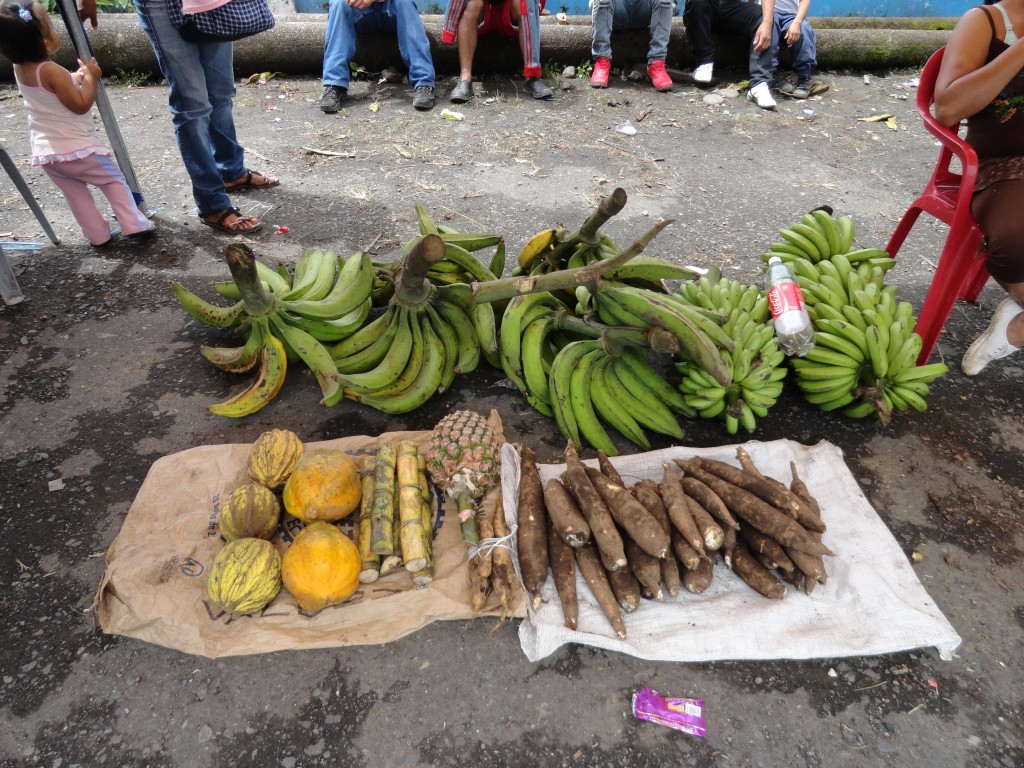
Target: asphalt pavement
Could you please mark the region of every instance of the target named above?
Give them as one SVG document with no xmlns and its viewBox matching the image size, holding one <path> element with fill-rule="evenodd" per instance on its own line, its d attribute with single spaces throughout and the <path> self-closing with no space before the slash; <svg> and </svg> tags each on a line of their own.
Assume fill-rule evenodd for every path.
<svg viewBox="0 0 1024 768">
<path fill-rule="evenodd" d="M 198 223 L 171 128 L 162 85 L 130 83 L 130 72 L 110 72 L 109 93 L 159 234 L 98 251 L 87 244 L 49 180 L 23 163 L 23 172 L 63 242 L 51 246 L 13 187 L 0 187 L 0 229 L 26 301 L 0 310 L 0 494 L 5 652 L 0 663 L 0 765 L 6 767 L 424 766 L 1015 766 L 1024 764 L 1021 711 L 1024 586 L 1020 562 L 1023 359 L 1009 359 L 970 380 L 958 371 L 959 359 L 1002 296 L 991 283 L 975 305 L 958 303 L 934 355 L 952 369 L 934 385 L 927 412 L 900 415 L 890 426 L 818 412 L 790 391 L 749 436 L 729 437 L 718 422 L 687 421 L 685 445 L 708 447 L 749 439 L 833 442 L 935 603 L 964 640 L 949 662 L 927 647 L 884 655 L 759 662 L 733 659 L 697 664 L 654 662 L 574 644 L 531 664 L 520 649 L 517 621 L 438 622 L 390 644 L 207 659 L 99 631 L 91 608 L 107 552 L 154 460 L 196 446 L 250 442 L 266 428 L 290 428 L 308 441 L 402 429 L 425 430 L 454 407 L 500 412 L 508 440 L 533 446 L 542 462 L 555 462 L 564 446 L 552 421 L 535 413 L 499 371 L 482 369 L 415 412 L 392 418 L 350 402 L 325 409 L 313 379 L 296 369 L 273 402 L 253 416 L 230 421 L 206 410 L 242 386 L 242 379 L 213 370 L 197 348 L 224 338 L 187 318 L 169 291 L 173 279 L 214 300 L 213 282 L 228 277 L 221 250 L 229 240 Z M 855 218 L 858 244 L 881 247 L 933 168 L 938 149 L 914 112 L 914 69 L 818 72 L 824 92 L 808 101 L 784 99 L 769 113 L 742 98 L 743 72 L 722 71 L 718 101 L 685 83 L 666 95 L 620 77 L 604 92 L 559 77 L 553 102 L 533 102 L 515 77 L 487 77 L 458 119 L 412 110 L 408 85 L 361 80 L 345 110 L 329 117 L 316 110 L 317 79 L 276 76 L 263 84 L 240 71 L 235 117 L 251 164 L 281 177 L 280 188 L 236 196 L 236 204 L 265 223 L 250 243 L 261 259 L 293 263 L 302 247 L 371 248 L 377 259 L 392 260 L 416 230 L 415 203 L 457 229 L 502 233 L 514 255 L 534 232 L 554 224 L 577 225 L 613 187 L 626 189 L 628 205 L 605 229 L 622 245 L 663 219 L 673 220 L 647 252 L 749 281 L 761 280 L 761 253 L 782 228 L 820 204 Z M 644 687 L 706 700 L 709 736 L 702 740 L 631 717 L 630 696 Z M 927 291 L 945 228 L 923 217 L 889 276 L 918 309 Z M 17 159 L 28 152 L 24 113 L 11 87 L 0 88 L 0 143 Z"/>
</svg>

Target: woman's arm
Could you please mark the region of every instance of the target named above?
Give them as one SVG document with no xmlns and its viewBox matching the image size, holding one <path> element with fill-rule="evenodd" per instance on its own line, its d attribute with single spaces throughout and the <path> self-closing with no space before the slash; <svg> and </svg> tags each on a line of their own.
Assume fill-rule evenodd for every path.
<svg viewBox="0 0 1024 768">
<path fill-rule="evenodd" d="M 934 97 L 934 111 L 936 119 L 944 125 L 952 127 L 990 104 L 1011 79 L 1024 68 L 1024 39 L 1015 43 L 990 63 L 985 64 L 992 35 L 988 22 L 983 16 L 988 12 L 976 7 L 965 13 L 949 37 L 936 83 Z"/>
<path fill-rule="evenodd" d="M 95 101 L 97 85 L 102 73 L 95 59 L 91 58 L 88 63 L 79 62 L 80 68 L 73 74 L 55 63 L 44 67 L 40 73 L 41 85 L 55 94 L 65 107 L 76 114 L 86 114 L 92 107 Z M 80 80 L 80 85 L 75 83 Z"/>
</svg>

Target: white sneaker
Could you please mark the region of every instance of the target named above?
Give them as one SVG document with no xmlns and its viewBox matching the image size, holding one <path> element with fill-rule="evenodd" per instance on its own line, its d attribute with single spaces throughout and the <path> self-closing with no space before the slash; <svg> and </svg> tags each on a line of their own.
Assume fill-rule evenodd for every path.
<svg viewBox="0 0 1024 768">
<path fill-rule="evenodd" d="M 770 85 L 766 82 L 762 82 L 750 88 L 747 92 L 747 99 L 756 103 L 758 107 L 768 110 L 774 109 L 777 105 L 770 92 Z"/>
<path fill-rule="evenodd" d="M 1018 347 L 1013 346 L 1008 342 L 1006 330 L 1011 320 L 1024 310 L 1013 298 L 1008 297 L 998 306 L 986 331 L 973 342 L 962 359 L 961 366 L 963 373 L 969 376 L 974 376 L 981 372 L 989 362 L 1006 357 L 1018 351 Z"/>
<path fill-rule="evenodd" d="M 711 83 L 713 76 L 713 63 L 706 63 L 700 65 L 693 70 L 693 80 L 698 83 Z"/>
</svg>

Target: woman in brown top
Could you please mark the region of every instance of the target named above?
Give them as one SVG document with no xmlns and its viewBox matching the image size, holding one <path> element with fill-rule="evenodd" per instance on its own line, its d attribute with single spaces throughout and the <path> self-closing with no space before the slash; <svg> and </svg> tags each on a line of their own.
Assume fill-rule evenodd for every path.
<svg viewBox="0 0 1024 768">
<path fill-rule="evenodd" d="M 988 329 L 970 346 L 961 363 L 965 375 L 976 375 L 991 361 L 1011 355 L 1024 345 L 1024 155 L 1024 0 L 1003 0 L 997 3 L 986 0 L 986 4 L 965 12 L 949 37 L 935 88 L 935 116 L 942 124 L 952 127 L 967 119 L 967 140 L 979 155 L 979 173 L 971 211 L 986 237 L 989 274 L 1010 294 L 997 309 Z"/>
</svg>

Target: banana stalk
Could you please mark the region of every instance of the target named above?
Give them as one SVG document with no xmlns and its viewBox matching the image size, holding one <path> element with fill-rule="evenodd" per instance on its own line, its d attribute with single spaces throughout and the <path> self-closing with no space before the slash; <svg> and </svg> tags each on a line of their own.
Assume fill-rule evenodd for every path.
<svg viewBox="0 0 1024 768">
<path fill-rule="evenodd" d="M 256 265 L 255 253 L 243 243 L 232 243 L 225 248 L 224 255 L 244 305 L 245 312 L 253 317 L 269 317 L 276 310 L 276 300 L 274 295 L 264 290 Z"/>
<path fill-rule="evenodd" d="M 658 353 L 674 355 L 681 348 L 678 337 L 666 329 L 656 326 L 647 329 L 633 328 L 622 326 L 610 326 L 589 318 L 580 318 L 566 310 L 560 310 L 555 313 L 554 325 L 557 329 L 567 331 L 586 338 L 601 339 L 609 353 L 617 357 L 626 346 L 646 348 Z"/>
<path fill-rule="evenodd" d="M 627 201 L 627 193 L 621 188 L 615 188 L 609 196 L 602 199 L 597 208 L 584 223 L 576 233 L 567 237 L 548 254 L 544 258 L 556 269 L 560 269 L 580 243 L 596 248 L 600 246 L 598 230 L 603 225 L 611 218 L 621 212 Z"/>
<path fill-rule="evenodd" d="M 613 271 L 643 251 L 649 244 L 673 220 L 665 220 L 658 223 L 649 231 L 629 247 L 612 258 L 595 262 L 590 265 L 543 274 L 506 278 L 484 282 L 474 282 L 466 287 L 467 299 L 481 303 L 490 303 L 513 298 L 518 295 L 547 291 L 551 292 L 568 289 L 573 292 L 577 286 L 585 286 L 592 294 L 600 290 L 603 275 Z"/>
<path fill-rule="evenodd" d="M 425 303 L 435 290 L 426 276 L 431 267 L 444 259 L 446 251 L 446 244 L 440 236 L 435 234 L 427 234 L 418 241 L 395 271 L 395 300 L 406 306 L 417 306 Z"/>
</svg>

